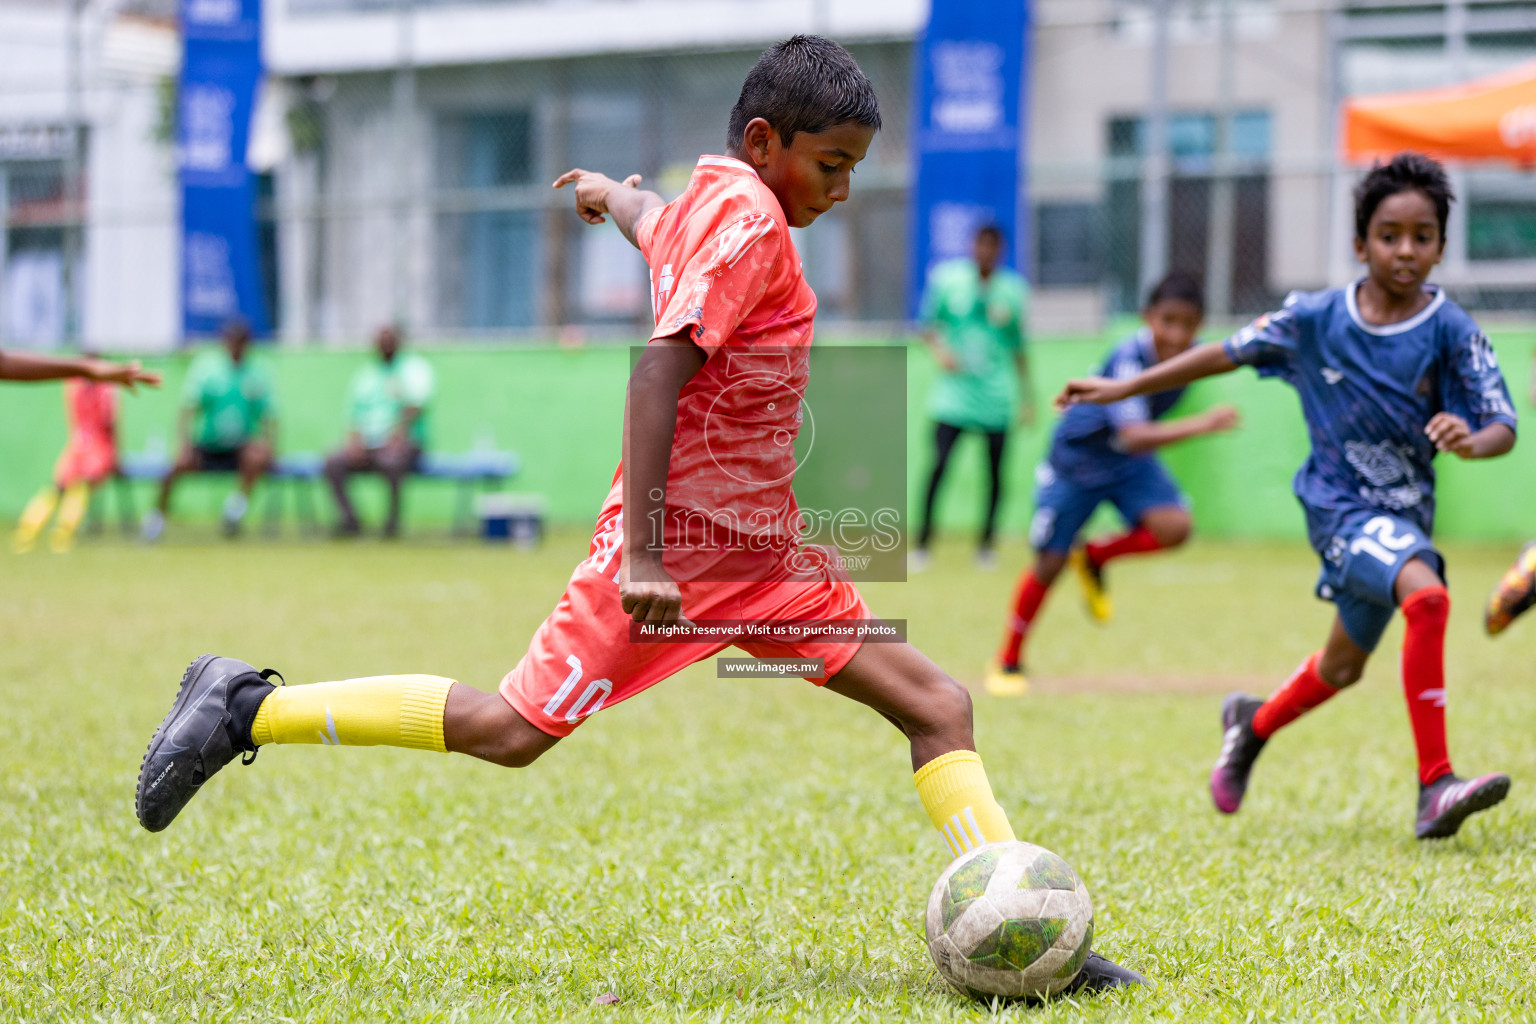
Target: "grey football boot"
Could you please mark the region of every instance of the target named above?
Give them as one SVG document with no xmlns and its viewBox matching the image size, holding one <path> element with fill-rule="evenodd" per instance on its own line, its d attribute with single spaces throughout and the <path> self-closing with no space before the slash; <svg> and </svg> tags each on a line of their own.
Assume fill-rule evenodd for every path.
<svg viewBox="0 0 1536 1024">
<path fill-rule="evenodd" d="M 1078 974 L 1060 995 L 1093 994 L 1116 988 L 1135 986 L 1151 986 L 1149 980 L 1138 972 L 1122 966 L 1097 953 L 1090 953 Z"/>
<path fill-rule="evenodd" d="M 269 669 L 258 672 L 253 666 L 239 660 L 207 654 L 194 661 L 185 672 L 174 703 L 151 740 L 138 777 L 135 800 L 136 816 L 143 827 L 154 832 L 165 829 L 208 779 L 242 752 L 248 755 L 245 764 L 255 759 L 256 747 L 251 738 L 251 726 L 261 702 L 275 688 L 267 679 L 278 674 Z"/>
</svg>

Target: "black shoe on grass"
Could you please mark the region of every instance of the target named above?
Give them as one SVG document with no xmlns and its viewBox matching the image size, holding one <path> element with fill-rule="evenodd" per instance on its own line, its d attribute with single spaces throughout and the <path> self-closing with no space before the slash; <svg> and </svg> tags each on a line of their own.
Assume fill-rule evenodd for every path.
<svg viewBox="0 0 1536 1024">
<path fill-rule="evenodd" d="M 196 659 L 184 673 L 175 702 L 153 737 L 140 767 L 134 806 L 140 825 L 154 833 L 167 827 L 204 782 L 242 751 L 253 761 L 257 749 L 251 738 L 251 725 L 261 701 L 276 687 L 267 681 L 273 670 L 258 671 L 243 661 L 208 654 Z"/>
<path fill-rule="evenodd" d="M 1124 967 L 1097 953 L 1090 953 L 1079 973 L 1060 994 L 1064 996 L 1080 994 L 1094 994 L 1116 988 L 1134 986 L 1150 986 L 1148 979 L 1134 970 Z"/>
<path fill-rule="evenodd" d="M 1252 768 L 1266 741 L 1253 731 L 1252 719 L 1264 701 L 1239 693 L 1233 693 L 1224 700 L 1221 717 L 1224 734 L 1222 748 L 1210 775 L 1210 791 L 1217 809 L 1226 814 L 1235 813 L 1241 805 Z"/>
<path fill-rule="evenodd" d="M 1417 839 L 1445 838 L 1455 834 L 1461 825 L 1471 814 L 1491 808 L 1502 801 L 1508 794 L 1511 783 L 1510 777 L 1500 772 L 1464 780 L 1449 772 L 1427 785 L 1421 785 L 1415 831 Z"/>
</svg>

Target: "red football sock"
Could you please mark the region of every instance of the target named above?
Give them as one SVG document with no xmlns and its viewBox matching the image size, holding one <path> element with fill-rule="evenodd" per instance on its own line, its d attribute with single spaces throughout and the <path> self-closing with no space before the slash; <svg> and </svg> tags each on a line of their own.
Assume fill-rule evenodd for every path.
<svg viewBox="0 0 1536 1024">
<path fill-rule="evenodd" d="M 1048 592 L 1048 587 L 1038 580 L 1032 570 L 1027 570 L 1020 578 L 1016 592 L 1013 616 L 1005 636 L 1004 645 L 999 657 L 1002 667 L 1019 667 L 1022 647 L 1028 631 Z"/>
<path fill-rule="evenodd" d="M 1139 525 L 1129 531 L 1120 535 L 1089 542 L 1085 545 L 1085 554 L 1091 563 L 1101 566 L 1113 559 L 1124 555 L 1153 552 L 1162 549 L 1161 545 L 1153 533 L 1145 526 Z"/>
<path fill-rule="evenodd" d="M 1435 585 L 1414 592 L 1400 604 L 1407 623 L 1401 663 L 1402 682 L 1417 751 L 1421 784 L 1427 784 L 1451 771 L 1445 734 L 1444 639 L 1450 604 L 1445 586 Z"/>
<path fill-rule="evenodd" d="M 1265 740 L 1275 732 L 1336 695 L 1339 691 L 1325 683 L 1317 672 L 1322 652 L 1316 652 L 1307 658 L 1298 668 L 1266 701 L 1255 714 L 1252 723 L 1254 733 Z"/>
</svg>

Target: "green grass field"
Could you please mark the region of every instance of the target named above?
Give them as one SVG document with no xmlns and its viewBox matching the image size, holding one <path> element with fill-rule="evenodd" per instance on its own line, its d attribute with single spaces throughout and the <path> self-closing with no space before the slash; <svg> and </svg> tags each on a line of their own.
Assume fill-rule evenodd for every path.
<svg viewBox="0 0 1536 1024">
<path fill-rule="evenodd" d="M 167 832 L 151 836 L 134 823 L 131 794 L 142 751 L 191 657 L 210 649 L 283 670 L 291 683 L 391 671 L 434 671 L 489 689 L 514 662 L 561 589 L 585 539 L 567 531 L 533 554 L 467 545 L 172 544 L 157 550 L 88 541 L 72 557 L 0 555 L 0 1019 L 38 1020 L 871 1020 L 1282 1020 L 1505 1021 L 1536 1018 L 1536 688 L 1531 681 L 1536 621 L 1491 642 L 1478 629 L 1479 602 L 1512 550 L 1450 548 L 1455 605 L 1449 642 L 1452 751 L 1463 771 L 1507 770 L 1517 778 L 1510 801 L 1436 846 L 1411 839 L 1414 775 L 1410 734 L 1397 683 L 1395 625 L 1362 685 L 1271 743 L 1241 816 L 1223 820 L 1210 807 L 1203 780 L 1217 748 L 1219 695 L 1234 685 L 1267 690 L 1322 641 L 1330 609 L 1309 597 L 1315 563 L 1303 547 L 1210 545 L 1113 569 L 1120 616 L 1104 629 L 1089 624 L 1070 585 L 1056 593 L 1035 638 L 1036 690 L 1020 701 L 976 697 L 979 741 L 995 788 L 1021 836 L 1055 849 L 1078 868 L 1096 898 L 1097 948 L 1153 976 L 1158 990 L 1038 1008 L 981 1006 L 939 982 L 922 944 L 921 905 L 948 856 L 914 795 L 904 741 L 879 716 L 799 682 L 719 681 L 708 664 L 598 716 L 532 768 L 517 773 L 453 757 L 382 749 L 276 748 L 214 780 Z M 978 574 L 956 544 L 918 582 L 865 588 L 877 612 L 909 621 L 914 642 L 973 685 L 999 631 L 1013 572 Z"/>
</svg>

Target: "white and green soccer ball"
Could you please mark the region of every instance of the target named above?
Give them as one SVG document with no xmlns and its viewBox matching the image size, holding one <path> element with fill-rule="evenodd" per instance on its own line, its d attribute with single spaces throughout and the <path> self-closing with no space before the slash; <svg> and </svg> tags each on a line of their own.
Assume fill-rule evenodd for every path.
<svg viewBox="0 0 1536 1024">
<path fill-rule="evenodd" d="M 940 876 L 928 900 L 925 925 L 929 950 L 940 974 L 956 988 L 978 999 L 1032 997 L 1043 998 L 1061 991 L 1075 978 L 1089 955 L 1093 934 L 1093 910 L 1087 889 L 1071 867 L 1056 854 L 1030 843 L 1015 841 L 984 844 L 956 859 Z"/>
</svg>

